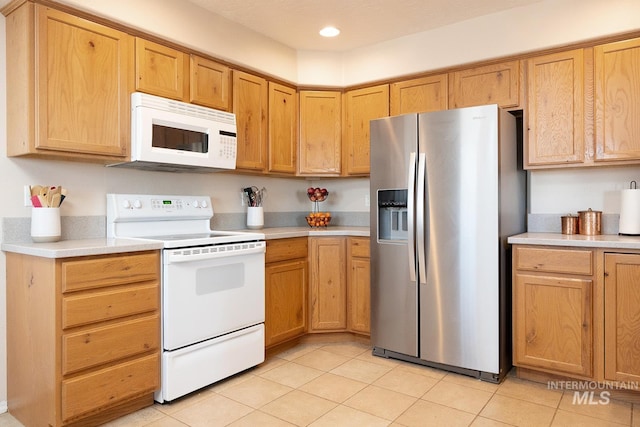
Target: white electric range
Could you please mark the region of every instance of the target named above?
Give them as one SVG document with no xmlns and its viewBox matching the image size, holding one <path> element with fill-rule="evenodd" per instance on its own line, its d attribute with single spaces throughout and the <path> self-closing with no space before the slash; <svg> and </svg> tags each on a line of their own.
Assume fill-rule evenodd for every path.
<svg viewBox="0 0 640 427">
<path fill-rule="evenodd" d="M 263 232 L 215 231 L 209 227 L 213 212 L 209 196 L 144 195 L 136 194 L 107 194 L 107 238 L 135 238 L 162 241 L 161 320 L 162 353 L 161 362 L 161 387 L 154 397 L 160 403 L 170 401 L 263 362 L 264 358 L 264 319 L 265 313 L 264 278 L 264 259 L 266 245 Z"/>
</svg>

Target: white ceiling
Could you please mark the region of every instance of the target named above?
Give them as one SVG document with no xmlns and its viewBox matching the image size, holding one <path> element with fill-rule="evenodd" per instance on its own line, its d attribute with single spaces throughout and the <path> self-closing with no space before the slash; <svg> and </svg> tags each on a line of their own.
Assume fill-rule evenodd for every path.
<svg viewBox="0 0 640 427">
<path fill-rule="evenodd" d="M 251 29 L 297 50 L 344 51 L 444 26 L 473 18 L 539 2 L 543 0 L 188 0 L 221 16 Z M 327 39 L 318 35 L 318 31 L 327 24 L 341 29 L 341 35 L 332 39 Z"/>
</svg>

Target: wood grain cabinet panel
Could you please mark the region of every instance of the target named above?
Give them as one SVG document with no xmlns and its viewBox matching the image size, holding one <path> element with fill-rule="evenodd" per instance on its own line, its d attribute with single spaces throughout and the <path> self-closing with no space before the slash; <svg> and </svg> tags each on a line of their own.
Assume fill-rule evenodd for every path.
<svg viewBox="0 0 640 427">
<path fill-rule="evenodd" d="M 632 382 L 640 382 L 640 254 L 617 254 L 607 253 L 605 257 L 604 294 L 605 294 L 604 341 L 605 379 L 613 381 Z"/>
<path fill-rule="evenodd" d="M 268 101 L 268 87 L 266 79 L 233 69 L 233 111 L 236 115 L 237 131 L 237 148 L 236 169 L 258 172 L 264 172 L 267 167 L 267 123 Z"/>
<path fill-rule="evenodd" d="M 585 135 L 583 49 L 569 51 L 532 58 L 526 60 L 527 74 L 527 118 L 525 124 L 525 167 L 531 168 L 540 166 L 578 164 L 584 163 L 586 157 L 585 150 Z"/>
<path fill-rule="evenodd" d="M 269 126 L 268 151 L 269 155 L 268 170 L 270 172 L 294 175 L 297 169 L 298 135 L 298 106 L 296 89 L 291 87 L 272 82 L 268 82 L 269 96 Z"/>
<path fill-rule="evenodd" d="M 310 332 L 319 331 L 345 331 L 347 327 L 347 286 L 346 263 L 346 241 L 344 237 L 321 237 L 315 238 L 311 237 L 309 249 L 310 269 L 310 307 L 311 313 Z"/>
<path fill-rule="evenodd" d="M 410 113 L 416 113 L 446 110 L 448 105 L 448 74 L 441 74 L 414 79 L 394 83 L 390 85 L 390 115 L 392 116 Z"/>
<path fill-rule="evenodd" d="M 189 59 L 187 53 L 138 37 L 135 41 L 136 57 L 135 67 L 136 83 L 136 90 L 158 96 L 174 99 L 186 102 L 189 91 Z"/>
<path fill-rule="evenodd" d="M 515 277 L 514 290 L 514 363 L 518 366 L 536 367 L 560 373 L 577 374 L 589 378 L 593 371 L 593 343 L 592 280 L 579 278 L 532 275 L 516 273 Z"/>
<path fill-rule="evenodd" d="M 225 111 L 229 111 L 231 107 L 231 71 L 229 67 L 209 59 L 192 54 L 190 57 L 189 102 L 200 105 Z"/>
<path fill-rule="evenodd" d="M 343 173 L 347 175 L 368 175 L 370 171 L 370 120 L 389 116 L 389 85 L 388 84 L 347 91 L 344 96 L 344 110 L 343 163 L 345 167 Z"/>
<path fill-rule="evenodd" d="M 594 49 L 595 81 L 595 161 L 634 160 L 640 160 L 640 97 L 640 38 L 597 46 Z"/>
<path fill-rule="evenodd" d="M 338 91 L 310 91 L 302 90 L 300 94 L 300 136 L 298 173 L 302 175 L 321 176 L 325 175 L 336 176 L 340 174 L 341 170 L 342 136 L 342 94 Z"/>
<path fill-rule="evenodd" d="M 7 155 L 80 160 L 98 162 L 121 161 L 129 155 L 130 131 L 130 93 L 133 88 L 133 60 L 134 38 L 122 32 L 31 2 L 25 2 L 7 16 L 6 22 L 7 44 L 7 114 Z"/>
<path fill-rule="evenodd" d="M 454 72 L 449 76 L 449 108 L 458 108 L 490 104 L 497 104 L 503 108 L 517 108 L 520 104 L 520 64 L 518 60 L 497 64 L 488 65 Z"/>
<path fill-rule="evenodd" d="M 347 244 L 348 298 L 348 329 L 353 332 L 369 335 L 370 333 L 370 251 L 369 238 L 349 237 Z"/>
</svg>

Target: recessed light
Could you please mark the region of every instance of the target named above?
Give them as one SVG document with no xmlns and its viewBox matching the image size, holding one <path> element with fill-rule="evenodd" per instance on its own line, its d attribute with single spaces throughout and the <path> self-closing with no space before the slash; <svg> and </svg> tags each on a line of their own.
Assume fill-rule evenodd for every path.
<svg viewBox="0 0 640 427">
<path fill-rule="evenodd" d="M 336 28 L 331 26 L 327 26 L 320 30 L 319 34 L 324 37 L 334 37 L 340 34 L 340 30 Z"/>
</svg>

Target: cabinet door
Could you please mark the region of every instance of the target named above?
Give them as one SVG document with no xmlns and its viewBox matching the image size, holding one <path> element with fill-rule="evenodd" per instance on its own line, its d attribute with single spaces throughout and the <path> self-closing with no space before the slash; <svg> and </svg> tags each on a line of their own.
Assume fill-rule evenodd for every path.
<svg viewBox="0 0 640 427">
<path fill-rule="evenodd" d="M 265 325 L 265 345 L 268 347 L 304 334 L 307 328 L 307 282 L 308 272 L 306 259 L 287 261 L 267 265 L 265 277 L 266 298 Z"/>
<path fill-rule="evenodd" d="M 595 139 L 596 143 L 595 160 L 640 160 L 640 123 L 638 119 L 640 115 L 640 38 L 598 46 L 594 47 L 596 109 L 595 114 Z"/>
<path fill-rule="evenodd" d="M 635 382 L 640 382 L 640 254 L 605 254 L 605 283 L 604 287 L 605 301 L 605 340 L 604 351 L 606 380 Z"/>
<path fill-rule="evenodd" d="M 390 115 L 392 116 L 410 113 L 430 112 L 433 111 L 446 110 L 448 102 L 448 74 L 441 74 L 391 84 L 390 89 Z"/>
<path fill-rule="evenodd" d="M 37 130 L 34 146 L 37 151 L 44 150 L 53 154 L 70 153 L 124 157 L 128 155 L 130 135 L 129 93 L 132 85 L 130 66 L 133 56 L 133 38 L 121 32 L 41 6 L 37 6 L 37 32 L 36 97 L 38 114 L 34 124 Z M 11 123 L 11 113 L 8 118 Z"/>
<path fill-rule="evenodd" d="M 231 73 L 229 67 L 211 60 L 195 55 L 190 55 L 190 77 L 189 81 L 190 93 L 189 102 L 209 107 L 226 111 L 230 111 Z"/>
<path fill-rule="evenodd" d="M 369 238 L 349 238 L 347 255 L 348 263 L 348 327 L 350 331 L 366 334 L 370 334 L 370 271 L 369 242 Z"/>
<path fill-rule="evenodd" d="M 593 333 L 592 318 L 592 280 L 579 278 L 533 275 L 516 273 L 515 277 L 514 290 L 514 364 L 518 366 L 540 368 L 559 373 L 576 374 L 587 377 L 592 376 L 592 339 Z"/>
<path fill-rule="evenodd" d="M 342 118 L 341 93 L 337 91 L 300 91 L 300 150 L 298 171 L 302 175 L 339 175 L 341 171 L 341 122 Z"/>
<path fill-rule="evenodd" d="M 237 153 L 236 168 L 253 171 L 265 171 L 267 164 L 267 121 L 268 93 L 267 80 L 247 73 L 233 70 L 233 111 L 236 115 L 237 129 Z"/>
<path fill-rule="evenodd" d="M 296 170 L 297 146 L 297 117 L 298 113 L 296 89 L 269 81 L 268 88 L 269 86 L 269 145 L 268 149 L 269 157 L 269 172 L 273 172 L 289 174 L 295 174 Z"/>
<path fill-rule="evenodd" d="M 188 61 L 187 54 L 160 44 L 137 37 L 135 42 L 136 50 L 136 65 L 135 69 L 136 79 L 136 90 L 154 95 L 165 97 L 186 102 L 189 84 Z"/>
<path fill-rule="evenodd" d="M 368 175 L 370 171 L 370 120 L 389 116 L 389 86 L 387 84 L 345 92 L 345 122 L 343 145 L 343 157 L 346 175 Z"/>
<path fill-rule="evenodd" d="M 561 164 L 582 163 L 585 158 L 583 76 L 583 51 L 580 49 L 527 59 L 527 113 L 528 119 L 526 125 L 526 166 L 555 165 Z"/>
<path fill-rule="evenodd" d="M 337 237 L 321 237 L 319 238 L 310 238 L 310 296 L 311 318 L 311 331 L 328 330 L 345 330 L 347 326 L 346 315 L 346 301 L 347 295 L 346 286 L 346 243 L 345 238 Z"/>
<path fill-rule="evenodd" d="M 496 104 L 504 108 L 515 108 L 519 106 L 520 102 L 519 96 L 520 92 L 520 65 L 518 60 L 468 69 L 451 73 L 449 81 L 450 85 L 449 92 L 449 108 L 457 108 L 489 104 Z"/>
</svg>

